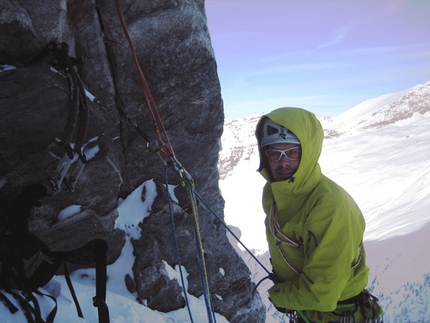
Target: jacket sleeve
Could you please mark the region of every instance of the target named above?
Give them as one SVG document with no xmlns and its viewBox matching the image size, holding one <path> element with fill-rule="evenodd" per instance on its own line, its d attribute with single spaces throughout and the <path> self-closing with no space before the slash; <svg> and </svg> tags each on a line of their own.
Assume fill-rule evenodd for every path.
<svg viewBox="0 0 430 323">
<path fill-rule="evenodd" d="M 351 267 L 358 256 L 358 249 L 364 230 L 364 220 L 359 210 L 347 203 L 326 203 L 319 201 L 311 211 L 304 224 L 304 256 L 301 273 L 297 278 L 285 281 L 274 285 L 269 291 L 270 298 L 276 306 L 294 310 L 315 310 L 323 312 L 330 312 L 335 310 L 342 293 L 348 284 L 353 284 L 353 271 Z M 358 293 L 361 287 L 356 288 Z"/>
</svg>

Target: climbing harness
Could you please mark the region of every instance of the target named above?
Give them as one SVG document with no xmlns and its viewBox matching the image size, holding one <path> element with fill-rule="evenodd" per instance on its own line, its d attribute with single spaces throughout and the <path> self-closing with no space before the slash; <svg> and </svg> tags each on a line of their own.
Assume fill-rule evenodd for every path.
<svg viewBox="0 0 430 323">
<path fill-rule="evenodd" d="M 345 323 L 383 323 L 382 310 L 377 302 L 379 301 L 375 296 L 371 295 L 367 290 L 363 290 L 360 294 L 347 300 L 338 302 L 336 309 L 332 314 L 338 317 L 338 319 L 330 320 L 330 322 Z M 285 313 L 288 318 L 290 323 L 318 323 L 308 319 L 303 311 L 290 310 L 282 308 L 278 308 L 275 306 L 278 311 Z M 364 321 L 357 321 L 356 313 L 359 311 Z"/>
<path fill-rule="evenodd" d="M 69 47 L 65 42 L 59 43 L 53 42 L 49 42 L 42 51 L 30 64 L 32 64 L 53 53 L 54 57 L 51 61 L 51 65 L 55 68 L 63 71 L 67 80 L 69 89 L 68 104 L 68 115 L 63 135 L 61 139 L 61 143 L 65 150 L 65 152 L 59 163 L 53 176 L 49 178 L 49 182 L 57 192 L 61 191 L 63 183 L 68 190 L 73 192 L 76 184 L 81 175 L 86 162 L 86 158 L 84 152 L 84 144 L 86 139 L 89 122 L 89 108 L 87 102 L 86 93 L 82 83 L 75 69 L 75 66 L 83 63 L 82 58 L 74 58 L 69 56 Z M 70 176 L 66 176 L 70 168 Z"/>
</svg>

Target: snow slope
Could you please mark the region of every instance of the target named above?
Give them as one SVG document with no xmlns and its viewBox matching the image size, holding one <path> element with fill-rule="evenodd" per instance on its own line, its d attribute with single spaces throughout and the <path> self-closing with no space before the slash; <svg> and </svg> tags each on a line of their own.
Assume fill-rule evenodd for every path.
<svg viewBox="0 0 430 323">
<path fill-rule="evenodd" d="M 430 244 L 427 232 L 430 227 L 430 82 L 407 90 L 366 101 L 336 117 L 320 117 L 326 136 L 320 161 L 323 173 L 345 188 L 359 204 L 365 216 L 367 224 L 365 241 L 371 273 L 369 288 L 380 298 L 385 310 L 385 322 L 430 322 L 429 310 L 430 260 L 427 249 Z M 243 151 L 247 151 L 247 158 L 239 160 L 228 176 L 220 181 L 220 187 L 226 201 L 225 214 L 227 223 L 240 228 L 242 241 L 257 254 L 269 269 L 264 224 L 264 216 L 261 207 L 261 192 L 264 182 L 256 170 L 258 166 L 258 151 L 253 137 L 242 142 L 252 142 L 252 148 L 244 146 Z M 245 256 L 256 280 L 265 276 L 264 272 L 249 256 Z M 254 129 L 260 115 L 243 119 L 245 129 Z M 283 320 L 270 307 L 267 322 L 279 322 Z M 223 148 L 230 149 L 232 145 L 228 137 L 223 137 Z M 264 292 L 270 285 L 266 280 L 259 289 L 265 300 Z M 234 125 L 225 125 L 229 130 L 241 128 L 239 119 Z M 235 146 L 236 152 L 241 150 Z"/>
</svg>

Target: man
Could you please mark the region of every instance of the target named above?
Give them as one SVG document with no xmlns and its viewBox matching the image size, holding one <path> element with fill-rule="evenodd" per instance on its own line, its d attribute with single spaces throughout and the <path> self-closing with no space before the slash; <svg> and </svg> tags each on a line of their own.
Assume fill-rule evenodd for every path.
<svg viewBox="0 0 430 323">
<path fill-rule="evenodd" d="M 275 284 L 269 291 L 270 300 L 281 311 L 288 313 L 293 322 L 376 322 L 383 312 L 374 297 L 364 290 L 368 282 L 368 268 L 365 262 L 365 251 L 362 243 L 365 226 L 365 221 L 360 210 L 352 198 L 338 185 L 322 174 L 318 161 L 321 152 L 324 133 L 320 123 L 314 114 L 299 108 L 280 108 L 262 117 L 258 123 L 256 133 L 260 154 L 260 164 L 259 171 L 267 181 L 263 191 L 263 207 L 266 214 L 266 231 L 273 268 L 276 276 Z"/>
</svg>

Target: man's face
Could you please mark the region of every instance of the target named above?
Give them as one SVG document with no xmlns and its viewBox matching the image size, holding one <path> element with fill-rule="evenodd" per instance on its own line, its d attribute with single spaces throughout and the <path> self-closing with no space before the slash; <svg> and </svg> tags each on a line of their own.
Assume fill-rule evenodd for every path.
<svg viewBox="0 0 430 323">
<path fill-rule="evenodd" d="M 301 158 L 301 149 L 300 145 L 283 143 L 281 144 L 277 144 L 269 145 L 266 151 L 266 158 L 267 158 L 271 174 L 274 181 L 280 181 L 290 179 L 294 174 L 297 170 L 299 166 Z"/>
</svg>

